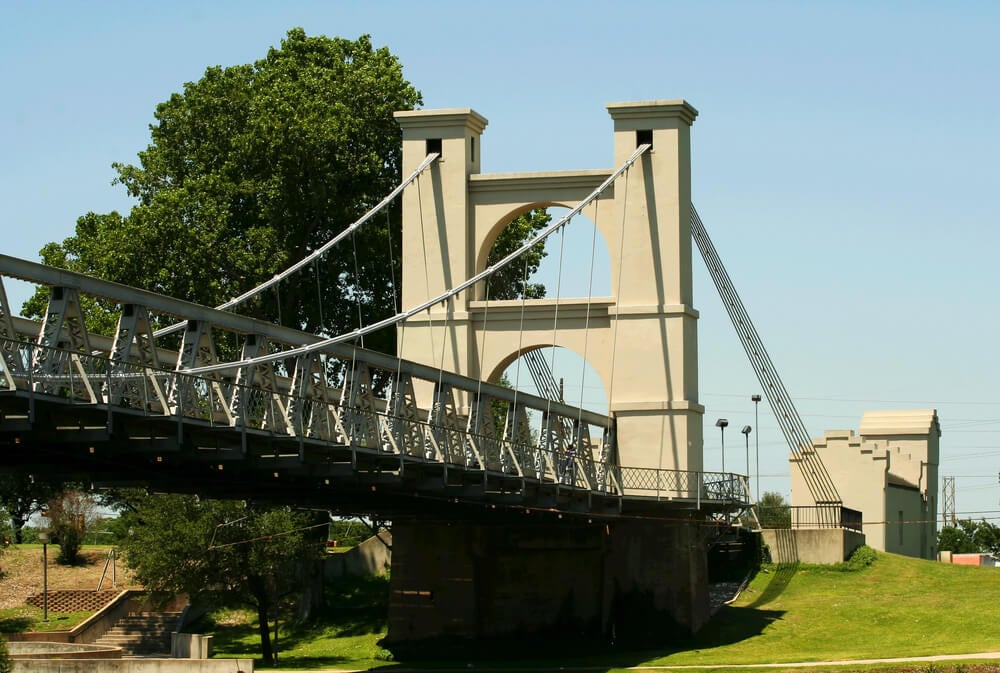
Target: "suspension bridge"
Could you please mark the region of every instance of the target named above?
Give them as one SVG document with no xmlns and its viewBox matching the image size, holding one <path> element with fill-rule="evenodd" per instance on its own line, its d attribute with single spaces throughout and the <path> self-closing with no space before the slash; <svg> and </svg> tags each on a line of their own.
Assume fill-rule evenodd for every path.
<svg viewBox="0 0 1000 673">
<path fill-rule="evenodd" d="M 49 288 L 48 308 L 41 324 L 14 315 L 0 283 L 0 465 L 106 484 L 139 484 L 154 490 L 316 507 L 343 514 L 371 513 L 395 522 L 389 639 L 401 642 L 433 637 L 503 637 L 521 633 L 588 633 L 694 631 L 708 618 L 705 546 L 719 526 L 752 505 L 746 475 L 703 471 L 702 416 L 697 377 L 697 313 L 692 302 L 692 233 L 731 311 L 743 311 L 690 200 L 690 128 L 698 112 L 684 101 L 609 104 L 616 169 L 492 175 L 480 173 L 481 137 L 488 122 L 471 109 L 400 111 L 405 181 L 333 240 L 266 282 L 215 309 L 0 254 L 0 274 Z M 260 291 L 287 282 L 398 199 L 402 201 L 402 310 L 390 318 L 338 335 L 320 335 L 239 315 L 239 306 Z M 611 258 L 611 297 L 491 300 L 489 278 L 582 213 L 591 219 L 607 243 Z M 559 346 L 579 353 L 597 372 L 608 395 L 608 410 L 597 412 L 563 403 L 542 349 Z M 505 258 L 488 264 L 491 245 L 513 216 L 555 204 L 571 209 Z M 86 325 L 83 306 L 93 299 L 119 312 L 115 335 L 91 334 Z M 523 355 L 539 394 L 529 394 L 496 384 L 507 365 Z M 398 358 L 361 348 L 364 335 L 395 326 Z M 763 384 L 773 369 L 750 324 L 744 343 Z M 821 466 L 811 464 L 816 502 L 840 501 Z M 765 385 L 770 402 L 788 418 L 787 396 L 775 372 Z M 789 442 L 810 461 L 809 437 L 791 425 Z"/>
</svg>

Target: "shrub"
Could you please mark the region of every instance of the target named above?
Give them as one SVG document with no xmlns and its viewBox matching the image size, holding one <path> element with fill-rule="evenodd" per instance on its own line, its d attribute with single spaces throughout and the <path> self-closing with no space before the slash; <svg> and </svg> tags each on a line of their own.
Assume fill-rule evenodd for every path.
<svg viewBox="0 0 1000 673">
<path fill-rule="evenodd" d="M 877 552 L 872 548 L 866 545 L 863 545 L 854 550 L 847 561 L 835 564 L 831 566 L 833 570 L 847 572 L 860 571 L 872 565 L 877 559 Z"/>
<path fill-rule="evenodd" d="M 57 562 L 63 565 L 74 565 L 80 562 L 79 552 L 82 542 L 82 535 L 80 529 L 70 523 L 60 527 L 58 533 L 60 548 L 59 554 L 57 558 Z"/>
<path fill-rule="evenodd" d="M 5 639 L 0 635 L 0 673 L 10 673 L 12 670 L 12 662 L 9 655 Z"/>
<path fill-rule="evenodd" d="M 851 569 L 858 570 L 871 566 L 877 558 L 877 553 L 874 549 L 867 545 L 862 545 L 853 552 L 847 562 Z"/>
</svg>

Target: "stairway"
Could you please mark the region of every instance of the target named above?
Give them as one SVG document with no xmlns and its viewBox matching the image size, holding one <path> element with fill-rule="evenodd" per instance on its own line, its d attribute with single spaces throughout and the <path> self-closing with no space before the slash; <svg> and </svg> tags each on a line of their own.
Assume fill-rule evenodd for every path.
<svg viewBox="0 0 1000 673">
<path fill-rule="evenodd" d="M 142 612 L 122 618 L 112 628 L 96 641 L 97 644 L 120 647 L 126 656 L 144 656 L 155 655 L 170 656 L 171 648 L 171 633 L 175 630 L 180 618 L 180 612 Z"/>
</svg>

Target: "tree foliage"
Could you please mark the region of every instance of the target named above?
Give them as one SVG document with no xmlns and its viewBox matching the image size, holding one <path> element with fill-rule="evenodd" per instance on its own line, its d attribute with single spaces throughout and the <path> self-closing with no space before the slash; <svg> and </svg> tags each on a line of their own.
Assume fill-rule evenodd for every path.
<svg viewBox="0 0 1000 673">
<path fill-rule="evenodd" d="M 392 112 L 413 108 L 421 102 L 420 94 L 403 76 L 401 63 L 385 48 L 373 48 L 368 35 L 355 40 L 307 36 L 302 29 L 292 29 L 278 47 L 253 64 L 208 68 L 203 77 L 156 107 L 150 145 L 139 154 L 139 165 L 116 163 L 117 179 L 138 202 L 127 215 L 89 213 L 79 218 L 74 236 L 41 249 L 43 262 L 208 305 L 216 305 L 264 281 L 326 242 L 384 197 L 401 180 L 401 133 Z M 377 218 L 299 277 L 254 300 L 243 313 L 317 332 L 340 333 L 356 326 L 359 309 L 366 323 L 391 314 L 399 261 L 398 209 L 388 218 Z M 392 350 L 393 334 L 374 335 L 369 346 Z M 44 313 L 46 296 L 39 293 L 26 306 L 34 316 Z M 395 246 L 395 268 L 390 262 L 390 245 Z M 102 330 L 113 326 L 97 320 Z"/>
<path fill-rule="evenodd" d="M 126 564 L 133 570 L 135 579 L 152 592 L 188 593 L 192 598 L 212 592 L 220 592 L 253 608 L 257 614 L 262 658 L 267 663 L 274 663 L 277 653 L 272 641 L 269 620 L 274 619 L 279 602 L 301 588 L 304 575 L 301 565 L 321 556 L 326 535 L 325 514 L 318 523 L 315 516 L 280 508 L 265 508 L 233 501 L 208 501 L 191 496 L 126 494 L 120 500 L 122 528 L 128 532 L 121 538 L 120 545 Z"/>
<path fill-rule="evenodd" d="M 757 508 L 758 518 L 763 529 L 787 529 L 791 527 L 791 513 L 789 505 L 780 493 L 772 491 L 768 491 L 761 495 Z"/>
<path fill-rule="evenodd" d="M 117 180 L 137 202 L 127 215 L 90 212 L 78 218 L 74 235 L 45 245 L 40 252 L 42 262 L 203 304 L 217 305 L 256 286 L 318 248 L 382 199 L 401 179 L 401 131 L 392 114 L 421 104 L 421 95 L 403 76 L 401 63 L 385 48 L 374 48 L 368 35 L 355 40 L 308 36 L 299 28 L 289 31 L 280 46 L 253 64 L 208 68 L 200 79 L 156 107 L 150 145 L 138 155 L 138 164 L 114 163 Z M 313 265 L 239 308 L 241 313 L 318 333 L 339 334 L 393 314 L 400 275 L 400 211 L 397 203 L 387 216 L 375 218 Z M 494 299 L 541 298 L 545 286 L 527 282 L 524 269 L 533 274 L 545 253 L 540 247 L 492 278 L 490 293 Z M 551 218 L 543 208 L 522 215 L 502 232 L 495 243 L 493 261 L 516 249 Z M 113 334 L 116 310 L 98 299 L 83 298 L 91 330 Z M 393 353 L 396 334 L 390 329 L 367 336 L 365 346 Z M 40 317 L 46 312 L 47 288 L 42 288 L 25 304 L 24 315 Z"/>
<path fill-rule="evenodd" d="M 958 521 L 956 526 L 943 526 L 938 532 L 938 550 L 943 551 L 950 551 L 956 553 L 981 553 L 1000 554 L 1000 527 L 984 520 L 977 522 L 967 519 Z"/>
<path fill-rule="evenodd" d="M 515 299 L 539 299 L 545 297 L 546 289 L 543 284 L 529 282 L 530 278 L 538 269 L 542 260 L 547 254 L 542 243 L 532 247 L 519 259 L 493 274 L 489 281 L 488 299 L 498 300 Z M 487 266 L 494 264 L 519 248 L 532 236 L 549 224 L 552 216 L 543 208 L 531 210 L 514 219 L 501 231 L 490 250 L 487 261 Z"/>
<path fill-rule="evenodd" d="M 85 535 L 92 524 L 99 520 L 97 504 L 91 496 L 81 490 L 71 488 L 50 499 L 46 516 L 52 537 L 52 541 L 58 544 L 60 549 L 57 562 L 64 565 L 73 565 L 80 562 L 79 551 Z"/>
<path fill-rule="evenodd" d="M 0 471 L 0 502 L 9 517 L 15 544 L 21 544 L 23 540 L 23 529 L 32 515 L 41 511 L 42 507 L 61 492 L 61 485 L 38 475 L 14 470 L 10 471 Z"/>
<path fill-rule="evenodd" d="M 11 659 L 9 655 L 8 649 L 5 638 L 0 634 L 0 673 L 9 673 L 13 668 Z"/>
</svg>

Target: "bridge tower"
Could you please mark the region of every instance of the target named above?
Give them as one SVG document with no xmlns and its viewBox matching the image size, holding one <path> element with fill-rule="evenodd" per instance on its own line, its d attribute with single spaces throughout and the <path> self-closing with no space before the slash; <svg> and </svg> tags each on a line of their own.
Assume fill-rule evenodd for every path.
<svg viewBox="0 0 1000 673">
<path fill-rule="evenodd" d="M 444 368 L 466 376 L 495 380 L 509 363 L 524 352 L 549 346 L 562 346 L 583 356 L 600 375 L 609 398 L 609 411 L 617 420 L 620 464 L 627 466 L 699 471 L 703 469 L 703 408 L 697 400 L 697 318 L 692 296 L 690 128 L 698 112 L 684 100 L 616 103 L 606 105 L 613 121 L 614 166 L 621 166 L 641 143 L 653 145 L 616 184 L 583 211 L 596 225 L 609 249 L 612 297 L 593 299 L 550 299 L 486 303 L 482 286 L 405 323 L 399 333 L 398 352 L 402 358 Z M 487 175 L 481 174 L 481 138 L 488 121 L 471 109 L 401 111 L 395 115 L 403 131 L 403 173 L 413 170 L 430 151 L 441 152 L 441 159 L 403 194 L 403 307 L 411 307 L 433 298 L 484 269 L 492 243 L 512 218 L 533 208 L 555 205 L 575 207 L 612 173 L 610 169 Z"/>
</svg>

